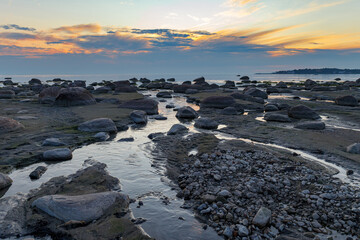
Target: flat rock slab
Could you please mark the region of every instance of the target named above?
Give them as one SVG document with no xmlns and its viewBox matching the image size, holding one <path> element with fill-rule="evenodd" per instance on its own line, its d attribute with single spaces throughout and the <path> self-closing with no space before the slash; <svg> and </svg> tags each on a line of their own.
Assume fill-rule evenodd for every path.
<svg viewBox="0 0 360 240">
<path fill-rule="evenodd" d="M 66 222 L 73 220 L 77 221 L 81 221 L 90 222 L 94 220 L 98 219 L 103 216 L 107 209 L 108 209 L 116 203 L 126 206 L 129 204 L 129 200 L 128 196 L 117 192 L 101 192 L 103 193 L 98 193 L 75 196 L 55 195 L 51 195 L 42 197 L 38 199 L 33 202 L 32 206 L 40 209 L 45 212 L 49 215 Z"/>
</svg>

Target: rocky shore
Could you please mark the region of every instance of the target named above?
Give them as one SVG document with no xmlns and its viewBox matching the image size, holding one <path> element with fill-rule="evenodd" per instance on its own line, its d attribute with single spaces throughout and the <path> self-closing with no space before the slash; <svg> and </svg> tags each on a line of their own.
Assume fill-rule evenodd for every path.
<svg viewBox="0 0 360 240">
<path fill-rule="evenodd" d="M 309 79 L 304 82 L 281 82 L 275 83 L 251 81 L 248 77 L 242 77 L 240 82 L 225 81 L 224 85 L 210 84 L 203 77 L 179 84 L 170 79 L 158 79 L 151 81 L 145 78 L 122 81 L 105 81 L 88 85 L 83 81 L 71 81 L 55 79 L 46 84 L 34 78 L 27 84 L 17 84 L 10 80 L 4 81 L 0 93 L 0 196 L 6 193 L 14 180 L 7 176 L 12 170 L 40 162 L 54 164 L 72 159 L 74 149 L 90 143 L 113 140 L 117 132 L 128 129 L 128 125 L 134 128 L 144 128 L 149 121 L 168 121 L 168 117 L 177 119 L 172 127 L 149 135 L 156 147 L 153 153 L 166 157 L 166 173 L 178 186 L 178 197 L 186 200 L 182 207 L 195 212 L 197 216 L 220 235 L 228 239 L 314 239 L 335 238 L 336 234 L 346 239 L 355 239 L 359 237 L 360 197 L 358 182 L 360 171 L 360 106 L 360 80 L 344 82 L 335 81 L 320 83 Z M 118 180 L 108 175 L 103 164 L 95 164 L 68 177 L 56 177 L 32 192 L 0 199 L 0 237 L 36 235 L 41 237 L 47 235 L 57 239 L 150 239 L 135 223 L 131 215 L 128 196 L 118 192 Z M 222 140 L 216 137 L 221 133 L 230 134 L 233 139 L 255 140 L 261 143 L 269 143 L 308 153 L 344 167 L 347 172 L 346 178 L 356 184 L 347 184 L 332 176 L 337 172 L 316 162 L 310 162 L 295 154 L 274 148 L 257 146 L 238 140 Z M 48 168 L 39 166 L 30 174 L 29 179 L 39 179 Z M 172 99 L 185 97 L 186 103 L 176 106 Z M 136 141 L 136 137 L 128 137 L 118 141 Z M 166 106 L 167 116 L 159 107 L 160 103 Z M 71 204 L 74 211 L 67 210 Z"/>
</svg>

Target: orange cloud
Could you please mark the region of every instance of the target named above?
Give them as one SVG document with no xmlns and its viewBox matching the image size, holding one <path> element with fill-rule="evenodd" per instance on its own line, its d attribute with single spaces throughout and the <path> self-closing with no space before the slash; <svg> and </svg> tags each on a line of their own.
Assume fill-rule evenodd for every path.
<svg viewBox="0 0 360 240">
<path fill-rule="evenodd" d="M 85 32 L 95 33 L 99 33 L 102 31 L 102 27 L 98 24 L 81 24 L 79 25 L 69 26 L 65 26 L 53 29 L 55 30 L 53 31 L 62 32 L 73 34 Z"/>
</svg>

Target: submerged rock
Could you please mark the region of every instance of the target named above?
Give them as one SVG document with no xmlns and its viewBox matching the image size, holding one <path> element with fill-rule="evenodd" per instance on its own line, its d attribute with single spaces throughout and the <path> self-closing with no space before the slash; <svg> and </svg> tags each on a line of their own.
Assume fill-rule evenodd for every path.
<svg viewBox="0 0 360 240">
<path fill-rule="evenodd" d="M 81 131 L 86 132 L 111 132 L 109 133 L 117 132 L 117 128 L 115 124 L 111 119 L 107 118 L 97 118 L 99 119 L 95 119 L 87 121 L 79 125 L 78 129 Z"/>
<path fill-rule="evenodd" d="M 45 151 L 43 154 L 43 159 L 46 161 L 60 161 L 71 160 L 72 158 L 72 153 L 70 149 L 66 148 L 58 148 L 60 149 L 56 149 Z"/>
<path fill-rule="evenodd" d="M 118 192 L 104 192 L 100 193 L 73 196 L 59 195 L 52 195 L 46 196 L 39 198 L 33 202 L 32 206 L 38 208 L 47 213 L 47 214 L 65 222 L 73 220 L 77 221 L 81 221 L 90 222 L 98 219 L 104 215 L 107 210 L 111 207 L 116 204 L 118 206 L 127 207 L 129 203 L 129 198 L 128 196 Z"/>
</svg>

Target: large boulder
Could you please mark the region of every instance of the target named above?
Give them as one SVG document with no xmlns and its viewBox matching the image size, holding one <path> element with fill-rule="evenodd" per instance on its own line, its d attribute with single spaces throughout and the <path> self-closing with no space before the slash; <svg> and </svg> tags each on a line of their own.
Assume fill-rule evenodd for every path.
<svg viewBox="0 0 360 240">
<path fill-rule="evenodd" d="M 215 121 L 209 118 L 207 118 L 203 117 L 205 118 L 201 118 L 197 120 L 196 119 L 194 126 L 197 128 L 212 130 L 213 129 L 217 129 L 219 124 Z"/>
<path fill-rule="evenodd" d="M 268 94 L 267 93 L 256 88 L 251 88 L 244 90 L 244 94 L 249 95 L 254 97 L 258 97 L 263 99 L 267 99 L 268 98 Z"/>
<path fill-rule="evenodd" d="M 117 128 L 115 124 L 111 119 L 107 118 L 97 118 L 99 119 L 95 119 L 87 121 L 79 125 L 78 129 L 81 131 L 86 132 L 111 132 L 109 133 L 117 132 Z"/>
<path fill-rule="evenodd" d="M 341 96 L 343 97 L 338 97 L 335 99 L 335 103 L 338 105 L 345 106 L 359 106 L 358 101 L 355 97 L 351 96 Z"/>
<path fill-rule="evenodd" d="M 22 124 L 15 120 L 10 118 L 0 116 L 0 134 L 17 131 L 19 130 L 23 130 L 24 128 L 24 126 Z"/>
<path fill-rule="evenodd" d="M 349 145 L 346 150 L 347 150 L 348 153 L 356 154 L 360 154 L 360 143 L 356 143 Z"/>
<path fill-rule="evenodd" d="M 186 133 L 188 130 L 188 128 L 183 125 L 179 124 L 174 124 L 176 125 L 173 125 L 167 133 L 167 135 L 174 135 L 182 133 Z"/>
<path fill-rule="evenodd" d="M 130 116 L 131 120 L 135 122 L 137 124 L 146 124 L 147 122 L 148 121 L 146 112 L 141 110 L 136 110 L 134 111 L 130 114 Z"/>
<path fill-rule="evenodd" d="M 266 113 L 264 116 L 264 120 L 268 121 L 283 122 L 291 122 L 291 120 L 287 115 L 276 113 Z"/>
<path fill-rule="evenodd" d="M 324 130 L 325 128 L 325 123 L 321 122 L 320 122 L 314 121 L 316 122 L 302 122 L 295 125 L 295 128 L 307 130 Z"/>
<path fill-rule="evenodd" d="M 117 192 L 100 192 L 102 193 L 97 193 L 74 196 L 58 195 L 52 195 L 46 196 L 39 198 L 32 203 L 32 206 L 37 208 L 43 211 L 49 215 L 54 217 L 64 222 L 73 221 L 79 221 L 90 222 L 98 219 L 104 215 L 107 210 L 116 204 L 124 207 L 128 206 L 129 202 L 129 198 L 127 195 Z"/>
<path fill-rule="evenodd" d="M 119 107 L 121 108 L 125 108 L 137 110 L 141 110 L 145 111 L 148 115 L 154 115 L 158 114 L 158 102 L 152 99 L 140 99 L 136 100 L 133 100 L 122 103 Z"/>
<path fill-rule="evenodd" d="M 15 92 L 12 90 L 0 90 L 0 99 L 13 99 L 15 96 Z"/>
<path fill-rule="evenodd" d="M 55 105 L 60 106 L 72 106 L 89 105 L 97 103 L 95 99 L 89 91 L 84 88 L 80 87 L 72 87 L 68 88 L 64 88 L 60 90 L 58 95 L 55 100 Z"/>
<path fill-rule="evenodd" d="M 12 182 L 12 179 L 8 176 L 0 172 L 0 190 L 1 190 L 10 186 L 11 186 Z"/>
<path fill-rule="evenodd" d="M 298 106 L 291 107 L 288 111 L 289 118 L 290 117 L 297 119 L 308 119 L 315 120 L 320 118 L 320 117 L 316 112 L 309 108 L 303 105 L 296 105 Z"/>
<path fill-rule="evenodd" d="M 188 106 L 180 108 L 179 108 L 176 115 L 177 118 L 192 119 L 194 119 L 198 117 L 198 113 L 192 108 Z"/>
<path fill-rule="evenodd" d="M 72 153 L 70 149 L 66 148 L 58 148 L 60 149 L 56 149 L 45 151 L 43 154 L 43 159 L 46 161 L 62 161 L 71 160 L 72 158 Z"/>
<path fill-rule="evenodd" d="M 236 103 L 234 98 L 230 96 L 210 96 L 201 101 L 201 107 L 204 108 L 216 108 L 223 109 L 227 107 L 231 106 Z"/>
<path fill-rule="evenodd" d="M 45 88 L 40 92 L 39 97 L 39 102 L 43 104 L 50 104 L 54 103 L 59 93 L 61 88 L 57 86 L 52 86 L 54 87 Z"/>
</svg>

